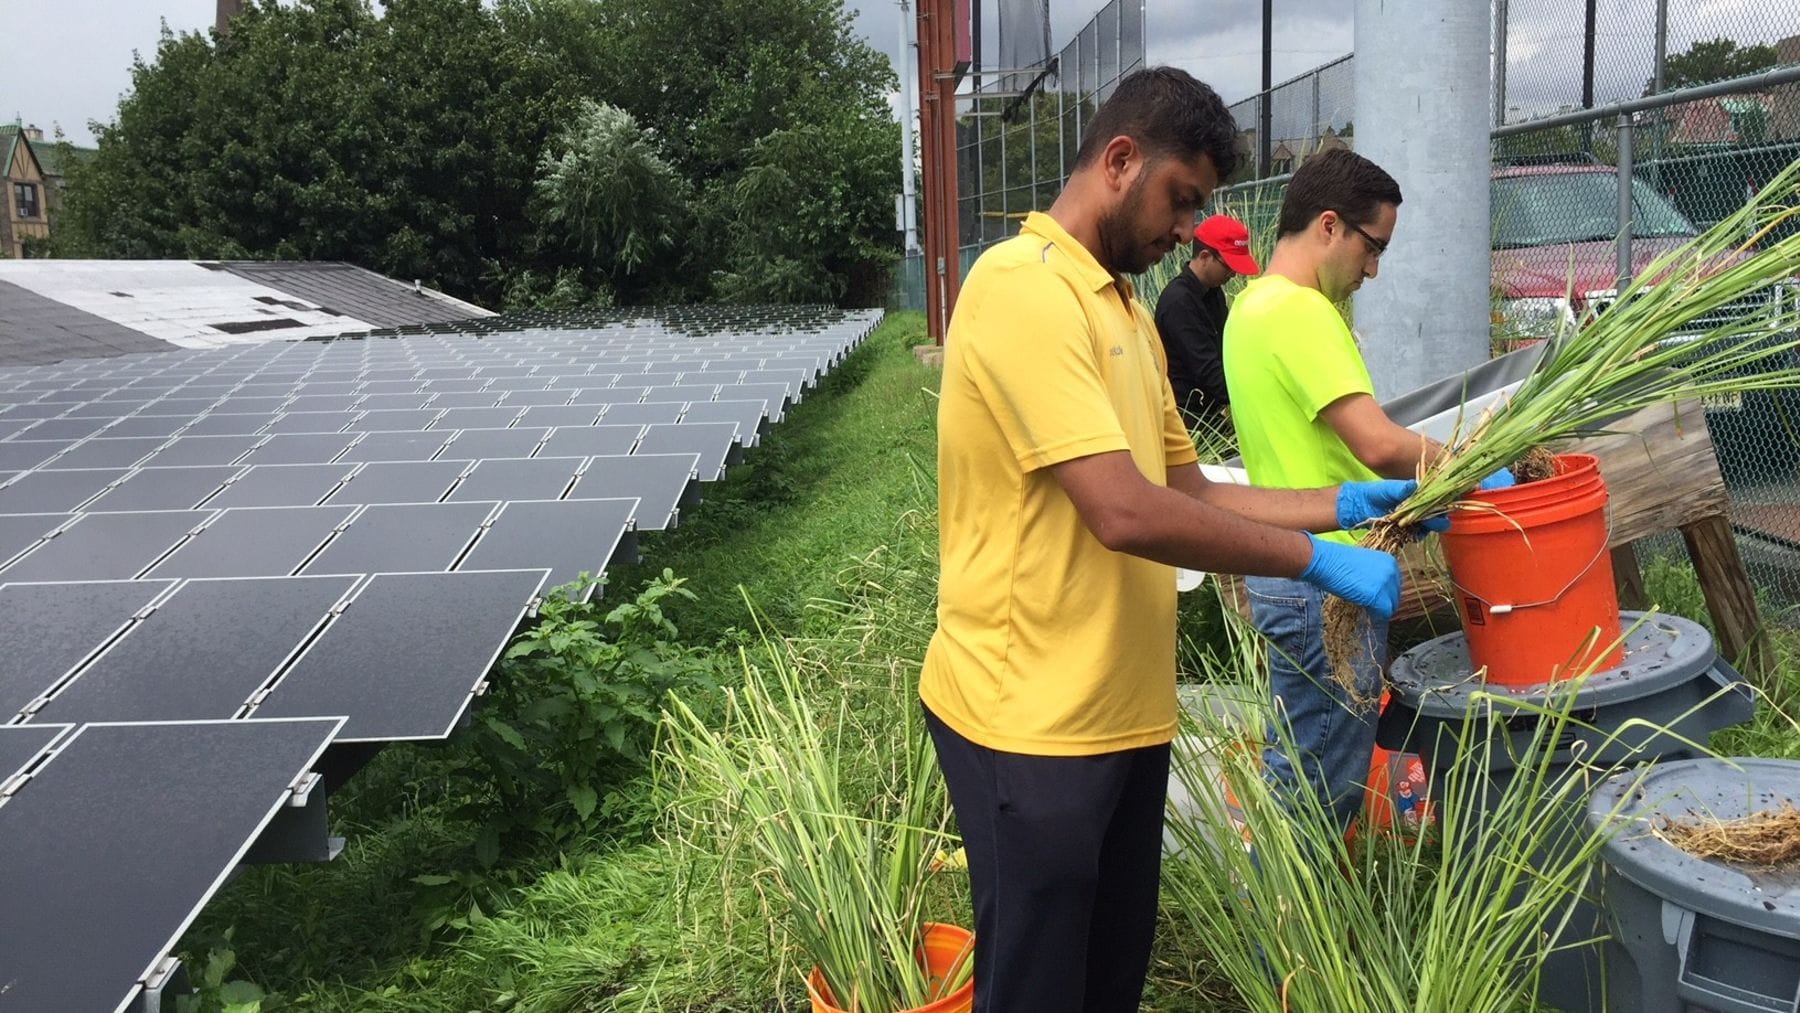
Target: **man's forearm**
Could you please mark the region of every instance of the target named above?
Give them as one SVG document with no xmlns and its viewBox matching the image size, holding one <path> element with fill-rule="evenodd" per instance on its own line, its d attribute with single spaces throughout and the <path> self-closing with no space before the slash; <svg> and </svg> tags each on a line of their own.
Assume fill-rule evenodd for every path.
<svg viewBox="0 0 1800 1013">
<path fill-rule="evenodd" d="M 1336 487 L 1300 490 L 1263 488 L 1205 480 L 1197 465 L 1170 467 L 1167 478 L 1169 487 L 1210 505 L 1270 526 L 1299 531 L 1323 532 L 1337 530 Z"/>
<path fill-rule="evenodd" d="M 1122 523 L 1126 533 L 1117 540 L 1103 535 L 1102 540 L 1117 550 L 1188 569 L 1267 576 L 1296 577 L 1312 559 L 1311 542 L 1299 533 L 1303 525 L 1282 522 L 1321 518 L 1320 502 L 1331 502 L 1322 490 L 1271 490 L 1219 485 L 1215 488 L 1238 490 L 1259 518 L 1177 489 L 1149 486 L 1149 493 Z M 1319 530 L 1335 528 L 1335 506 L 1326 506 L 1323 512 L 1333 515 Z"/>
</svg>

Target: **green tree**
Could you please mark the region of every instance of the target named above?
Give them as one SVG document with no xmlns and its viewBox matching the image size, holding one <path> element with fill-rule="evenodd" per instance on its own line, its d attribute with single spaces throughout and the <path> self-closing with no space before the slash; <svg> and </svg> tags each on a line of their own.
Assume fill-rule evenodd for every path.
<svg viewBox="0 0 1800 1013">
<path fill-rule="evenodd" d="M 165 33 L 153 58 L 134 63 L 132 86 L 111 123 L 96 125 L 100 152 L 70 174 L 63 252 L 90 256 L 343 259 L 492 304 L 510 297 L 586 302 L 602 282 L 626 299 L 870 297 L 898 245 L 891 223 L 891 199 L 898 187 L 897 132 L 884 99 L 894 80 L 884 58 L 854 38 L 841 0 L 388 0 L 377 14 L 368 0 L 253 0 L 226 36 Z M 603 102 L 635 118 L 667 170 L 637 181 L 636 232 L 625 230 L 630 249 L 600 249 L 595 223 L 560 214 L 536 177 L 548 140 L 578 129 L 584 102 Z M 666 181 L 678 194 L 648 194 L 651 179 Z M 680 216 L 651 219 L 679 204 Z M 770 198 L 786 186 L 787 206 Z"/>
<path fill-rule="evenodd" d="M 1724 37 L 1695 42 L 1686 52 L 1668 56 L 1665 63 L 1664 90 L 1669 91 L 1744 76 L 1768 69 L 1778 64 L 1778 56 L 1773 47 L 1766 45 L 1741 46 L 1734 40 Z M 1650 95 L 1654 88 L 1654 79 L 1645 84 L 1644 95 Z"/>
<path fill-rule="evenodd" d="M 546 145 L 539 160 L 533 207 L 534 218 L 542 223 L 544 234 L 591 264 L 613 290 L 629 285 L 635 275 L 673 266 L 670 256 L 682 235 L 692 187 L 663 155 L 655 131 L 642 128 L 628 111 L 584 99 L 571 124 Z"/>
</svg>

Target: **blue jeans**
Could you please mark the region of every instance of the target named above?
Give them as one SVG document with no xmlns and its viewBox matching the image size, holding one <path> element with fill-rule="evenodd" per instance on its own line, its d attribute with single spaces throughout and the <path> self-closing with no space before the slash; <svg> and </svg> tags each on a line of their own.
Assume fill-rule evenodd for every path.
<svg viewBox="0 0 1800 1013">
<path fill-rule="evenodd" d="M 1334 812 L 1342 829 L 1347 829 L 1361 810 L 1375 738 L 1376 705 L 1358 708 L 1332 676 L 1324 642 L 1323 610 L 1326 593 L 1296 579 L 1252 577 L 1246 579 L 1253 623 L 1268 641 L 1275 720 L 1286 724 L 1269 729 L 1263 767 L 1278 789 L 1299 790 L 1303 778 L 1284 742 L 1291 739 L 1312 792 Z M 1359 694 L 1372 701 L 1379 695 L 1387 651 L 1388 623 L 1364 613 L 1363 640 L 1354 667 Z"/>
</svg>

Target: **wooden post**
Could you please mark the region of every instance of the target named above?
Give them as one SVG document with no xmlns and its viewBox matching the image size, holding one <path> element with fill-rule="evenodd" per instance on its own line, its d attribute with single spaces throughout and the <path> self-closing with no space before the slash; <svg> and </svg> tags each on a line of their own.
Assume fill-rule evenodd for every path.
<svg viewBox="0 0 1800 1013">
<path fill-rule="evenodd" d="M 1633 543 L 1627 542 L 1613 547 L 1611 551 L 1612 563 L 1619 600 L 1622 608 L 1633 610 L 1644 610 L 1650 607 L 1648 595 Z"/>
<path fill-rule="evenodd" d="M 1715 514 L 1680 527 L 1716 630 L 1720 653 L 1737 664 L 1752 682 L 1765 689 L 1770 688 L 1773 671 L 1772 660 L 1759 618 L 1754 589 L 1749 581 L 1728 518 Z"/>
</svg>

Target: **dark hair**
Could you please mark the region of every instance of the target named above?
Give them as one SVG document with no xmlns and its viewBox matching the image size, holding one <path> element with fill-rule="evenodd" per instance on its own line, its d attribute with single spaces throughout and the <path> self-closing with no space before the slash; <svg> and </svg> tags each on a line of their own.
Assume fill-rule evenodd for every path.
<svg viewBox="0 0 1800 1013">
<path fill-rule="evenodd" d="M 1209 156 L 1221 181 L 1229 177 L 1237 166 L 1236 125 L 1230 111 L 1212 88 L 1181 69 L 1164 66 L 1135 71 L 1124 78 L 1087 124 L 1074 166 L 1077 170 L 1094 162 L 1113 137 L 1129 136 L 1152 158 L 1171 155 L 1187 159 L 1203 153 Z"/>
<path fill-rule="evenodd" d="M 1277 239 L 1302 232 L 1325 210 L 1335 211 L 1352 225 L 1365 225 L 1373 221 L 1381 204 L 1402 204 L 1401 188 L 1391 175 L 1367 158 L 1347 149 L 1331 149 L 1308 159 L 1293 176 L 1287 187 L 1278 222 Z"/>
</svg>

